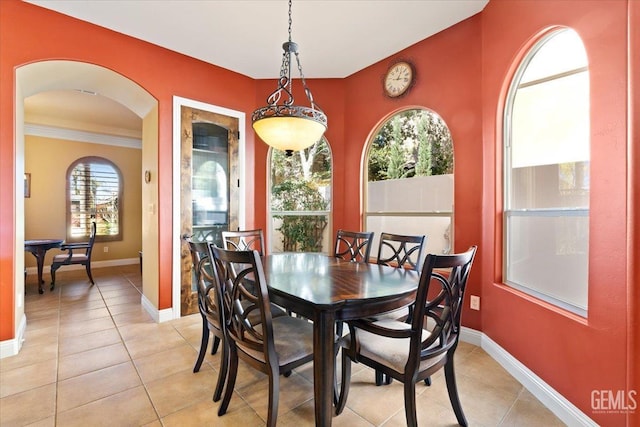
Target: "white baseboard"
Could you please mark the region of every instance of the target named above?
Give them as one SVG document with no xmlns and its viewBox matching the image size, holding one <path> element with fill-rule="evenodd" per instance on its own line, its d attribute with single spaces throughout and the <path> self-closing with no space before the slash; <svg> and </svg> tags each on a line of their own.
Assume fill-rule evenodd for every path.
<svg viewBox="0 0 640 427">
<path fill-rule="evenodd" d="M 7 357 L 13 356 L 18 354 L 21 348 L 24 341 L 24 336 L 26 328 L 26 317 L 23 313 L 17 332 L 15 339 L 5 340 L 0 342 L 0 359 Z"/>
<path fill-rule="evenodd" d="M 463 327 L 461 330 L 460 339 L 465 342 L 479 346 L 484 350 L 517 380 L 543 404 L 563 422 L 569 426 L 582 426 L 597 427 L 598 425 L 579 409 L 523 364 L 490 338 L 481 332 L 468 328 Z"/>
<path fill-rule="evenodd" d="M 141 303 L 143 307 L 151 316 L 156 323 L 160 323 L 172 320 L 180 316 L 178 312 L 177 316 L 172 307 L 171 308 L 159 310 L 147 299 L 145 295 L 142 295 L 141 299 Z"/>
<path fill-rule="evenodd" d="M 129 258 L 127 259 L 122 259 L 99 261 L 92 261 L 91 264 L 92 268 L 100 268 L 117 266 L 124 265 L 139 264 L 139 258 Z M 64 266 L 64 270 L 59 270 L 57 271 L 80 270 L 85 270 L 85 266 L 79 265 L 74 265 Z M 37 274 L 37 267 L 27 267 L 27 274 Z M 50 266 L 45 266 L 43 273 L 50 273 Z"/>
</svg>

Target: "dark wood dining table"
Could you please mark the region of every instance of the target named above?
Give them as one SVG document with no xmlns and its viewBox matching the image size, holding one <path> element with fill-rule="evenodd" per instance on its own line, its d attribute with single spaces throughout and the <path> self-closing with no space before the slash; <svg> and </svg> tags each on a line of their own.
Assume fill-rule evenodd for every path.
<svg viewBox="0 0 640 427">
<path fill-rule="evenodd" d="M 43 294 L 43 287 L 44 281 L 42 277 L 43 275 L 43 269 L 46 252 L 50 249 L 59 247 L 63 244 L 63 239 L 36 239 L 32 240 L 25 240 L 25 251 L 31 252 L 35 256 L 37 263 L 38 287 L 39 294 Z"/>
<path fill-rule="evenodd" d="M 270 297 L 272 302 L 312 320 L 314 324 L 314 380 L 315 426 L 331 426 L 333 412 L 333 383 L 335 368 L 335 323 L 379 314 L 407 306 L 415 299 L 419 276 L 418 272 L 372 264 L 359 264 L 316 253 L 282 253 L 265 256 L 263 262 Z"/>
</svg>

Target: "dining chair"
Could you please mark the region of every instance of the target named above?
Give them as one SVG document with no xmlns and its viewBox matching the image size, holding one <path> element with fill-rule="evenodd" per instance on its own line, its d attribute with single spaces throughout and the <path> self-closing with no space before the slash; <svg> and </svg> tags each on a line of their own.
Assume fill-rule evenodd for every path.
<svg viewBox="0 0 640 427">
<path fill-rule="evenodd" d="M 343 259 L 354 262 L 363 263 L 368 263 L 369 261 L 371 248 L 374 232 L 356 232 L 339 229 L 336 234 L 335 246 L 334 251 L 334 256 Z"/>
<path fill-rule="evenodd" d="M 426 235 L 403 235 L 384 232 L 380 235 L 376 264 L 390 266 L 397 268 L 407 268 L 418 272 L 421 265 L 424 246 L 426 239 Z M 401 318 L 406 319 L 411 317 L 413 310 L 413 305 L 407 308 L 395 311 L 375 318 L 379 320 L 382 318 Z M 391 377 L 385 376 L 380 372 L 376 370 L 375 377 L 376 385 L 391 384 Z"/>
<path fill-rule="evenodd" d="M 226 250 L 234 250 L 238 251 L 257 250 L 261 256 L 265 255 L 265 248 L 264 237 L 262 229 L 253 229 L 255 230 L 229 231 L 222 231 L 222 235 L 223 245 Z"/>
<path fill-rule="evenodd" d="M 61 267 L 67 265 L 84 265 L 91 284 L 95 284 L 91 270 L 91 260 L 92 250 L 95 242 L 96 234 L 96 223 L 92 221 L 90 228 L 90 234 L 88 242 L 69 243 L 60 245 L 60 249 L 68 252 L 64 254 L 55 255 L 52 260 L 51 269 L 51 276 L 52 280 L 50 289 L 53 290 L 55 286 L 55 272 Z M 81 252 L 74 253 L 74 250 Z"/>
<path fill-rule="evenodd" d="M 336 412 L 340 414 L 346 405 L 350 384 L 351 362 L 362 363 L 403 383 L 406 422 L 409 427 L 417 427 L 415 384 L 429 377 L 440 369 L 444 369 L 449 398 L 458 422 L 462 426 L 468 426 L 458 395 L 454 367 L 454 356 L 459 339 L 464 294 L 477 247 L 472 245 L 465 253 L 444 255 L 427 254 L 421 273 L 416 296 L 416 306 L 410 323 L 388 319 L 376 321 L 358 320 L 349 323 L 350 332 L 341 340 L 342 350 L 342 380 Z"/>
<path fill-rule="evenodd" d="M 313 327 L 311 323 L 299 318 L 288 316 L 273 317 L 263 267 L 258 251 L 231 251 L 209 245 L 210 253 L 214 261 L 218 287 L 217 294 L 224 303 L 223 313 L 229 352 L 229 367 L 226 386 L 223 399 L 218 411 L 219 416 L 226 414 L 234 388 L 240 359 L 269 377 L 269 396 L 267 426 L 272 427 L 276 425 L 279 395 L 279 376 L 313 360 Z M 250 316 L 255 313 L 259 315 L 260 323 L 251 322 Z M 255 294 L 246 286 L 251 281 Z"/>
<path fill-rule="evenodd" d="M 210 333 L 214 336 L 211 354 L 216 354 L 220 344 L 225 339 L 219 304 L 215 294 L 216 290 L 213 267 L 209 255 L 208 242 L 195 242 L 189 236 L 183 239 L 188 243 L 196 279 L 198 295 L 198 307 L 203 320 L 200 350 L 193 371 L 195 373 L 199 372 L 208 347 Z M 223 347 L 217 383 L 213 396 L 213 401 L 217 401 L 221 398 L 227 373 L 228 363 L 228 353 L 223 342 Z"/>
</svg>

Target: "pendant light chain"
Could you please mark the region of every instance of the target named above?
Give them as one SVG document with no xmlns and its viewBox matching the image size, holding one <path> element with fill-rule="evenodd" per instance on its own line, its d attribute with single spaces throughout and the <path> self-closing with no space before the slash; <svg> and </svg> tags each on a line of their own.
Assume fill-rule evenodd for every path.
<svg viewBox="0 0 640 427">
<path fill-rule="evenodd" d="M 288 41 L 283 44 L 283 54 L 280 75 L 276 89 L 267 98 L 267 105 L 254 111 L 252 115 L 252 125 L 258 136 L 269 145 L 275 148 L 283 150 L 289 155 L 294 151 L 306 148 L 319 140 L 327 129 L 327 118 L 323 111 L 316 105 L 303 73 L 298 51 L 298 45 L 292 41 L 292 0 L 288 0 Z M 291 78 L 292 67 L 291 60 L 292 52 L 295 56 L 298 70 L 305 95 L 310 104 L 310 107 L 295 105 L 292 87 L 293 80 Z"/>
<path fill-rule="evenodd" d="M 292 43 L 292 0 L 289 0 L 288 5 L 289 9 L 288 10 L 288 41 Z"/>
</svg>

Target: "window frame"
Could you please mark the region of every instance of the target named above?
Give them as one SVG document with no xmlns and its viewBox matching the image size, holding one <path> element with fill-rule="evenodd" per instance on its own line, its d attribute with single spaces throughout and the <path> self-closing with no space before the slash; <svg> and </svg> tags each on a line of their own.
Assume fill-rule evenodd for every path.
<svg viewBox="0 0 640 427">
<path fill-rule="evenodd" d="M 442 116 L 432 109 L 421 106 L 411 106 L 396 110 L 382 119 L 371 133 L 363 151 L 362 162 L 362 181 L 363 207 L 362 212 L 363 229 L 371 231 L 370 221 L 401 221 L 403 225 L 402 229 L 386 226 L 378 233 L 377 229 L 374 236 L 374 248 L 379 244 L 380 232 L 390 232 L 398 234 L 413 234 L 417 235 L 426 234 L 424 256 L 430 252 L 436 252 L 431 248 L 437 240 L 436 236 L 424 231 L 422 227 L 418 229 L 406 226 L 412 221 L 428 221 L 432 220 L 441 221 L 448 220 L 449 224 L 442 236 L 445 246 L 436 246 L 437 252 L 446 254 L 454 252 L 455 233 L 454 220 L 455 209 L 454 205 L 455 195 L 455 149 L 451 132 L 448 125 Z M 401 211 L 395 210 L 387 210 L 381 211 L 370 209 L 371 196 L 369 192 L 370 183 L 375 181 L 369 181 L 369 166 L 373 148 L 376 138 L 384 127 L 396 117 L 410 111 L 421 111 L 437 117 L 447 129 L 451 143 L 452 172 L 440 176 L 451 175 L 453 181 L 451 193 L 451 205 L 446 209 Z M 403 179 L 412 179 L 415 177 L 404 177 Z"/>
<path fill-rule="evenodd" d="M 71 243 L 76 242 L 88 241 L 90 229 L 88 227 L 86 235 L 79 236 L 77 235 L 73 236 L 71 232 L 73 216 L 71 210 L 71 188 L 72 190 L 71 182 L 73 171 L 81 164 L 97 164 L 106 165 L 112 168 L 117 176 L 118 180 L 118 209 L 117 213 L 118 229 L 118 233 L 109 235 L 105 234 L 101 234 L 101 227 L 97 227 L 95 242 L 119 241 L 123 240 L 123 228 L 122 224 L 123 212 L 123 201 L 124 187 L 123 176 L 120 170 L 116 164 L 110 160 L 99 156 L 86 156 L 76 159 L 68 168 L 65 176 L 66 184 L 65 199 L 66 221 L 65 227 L 66 231 L 66 241 Z M 89 223 L 96 220 L 95 206 L 94 213 L 89 215 L 85 220 Z"/>
<path fill-rule="evenodd" d="M 523 208 L 515 209 L 511 207 L 512 187 L 513 116 L 515 100 L 519 89 L 530 86 L 539 82 L 547 82 L 582 72 L 589 72 L 589 63 L 584 67 L 575 68 L 568 71 L 545 76 L 523 84 L 521 80 L 536 54 L 553 38 L 566 31 L 576 31 L 567 27 L 552 30 L 536 41 L 526 53 L 517 68 L 511 80 L 505 100 L 505 107 L 503 115 L 503 171 L 502 175 L 503 191 L 503 211 L 502 230 L 503 234 L 502 251 L 502 282 L 508 286 L 560 308 L 586 318 L 588 314 L 588 261 L 589 245 L 587 237 L 587 277 L 586 290 L 587 302 L 584 308 L 564 301 L 530 287 L 521 284 L 509 279 L 508 274 L 510 263 L 509 253 L 510 236 L 509 224 L 511 219 L 518 217 L 554 218 L 571 217 L 585 217 L 589 220 L 590 207 Z M 592 120 L 589 116 L 589 125 Z M 583 47 L 584 43 L 580 37 Z"/>
<path fill-rule="evenodd" d="M 280 253 L 280 244 L 275 242 L 276 236 L 280 234 L 274 227 L 274 220 L 276 216 L 285 217 L 289 216 L 293 217 L 312 216 L 325 216 L 327 219 L 327 223 L 323 233 L 323 238 L 322 253 L 328 254 L 332 251 L 333 239 L 331 232 L 332 228 L 333 210 L 334 167 L 333 152 L 331 145 L 326 137 L 322 135 L 322 139 L 326 145 L 329 153 L 328 157 L 330 164 L 329 168 L 330 178 L 330 186 L 329 191 L 330 197 L 327 209 L 323 210 L 287 211 L 284 210 L 278 211 L 272 208 L 273 187 L 274 185 L 272 177 L 273 160 L 274 148 L 270 146 L 267 157 L 267 210 L 268 214 L 267 223 L 267 227 L 268 253 L 275 253 L 277 248 Z M 299 155 L 297 151 L 292 156 Z"/>
</svg>

